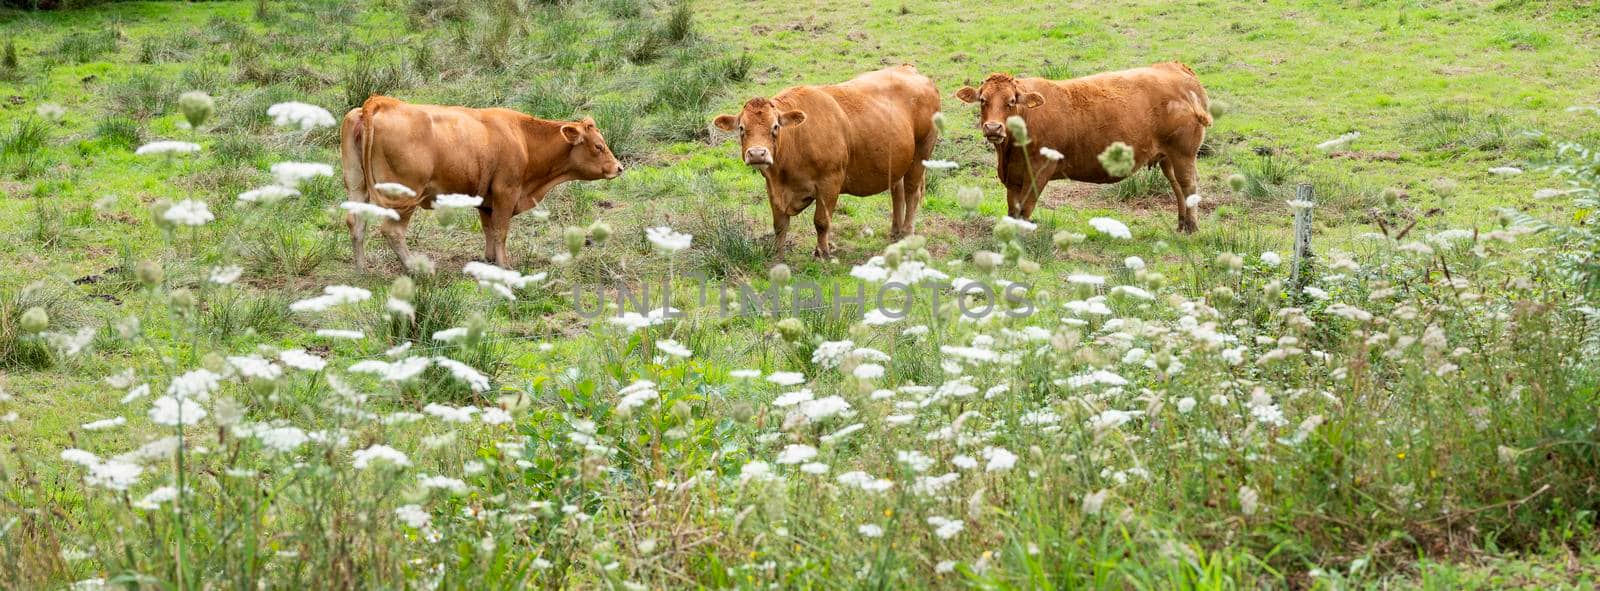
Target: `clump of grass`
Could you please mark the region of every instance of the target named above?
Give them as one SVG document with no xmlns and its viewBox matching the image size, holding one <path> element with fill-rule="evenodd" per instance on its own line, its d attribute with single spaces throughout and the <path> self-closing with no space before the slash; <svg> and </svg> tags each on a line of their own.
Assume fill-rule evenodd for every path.
<svg viewBox="0 0 1600 591">
<path fill-rule="evenodd" d="M 214 145 L 212 152 L 218 161 L 229 166 L 235 167 L 251 165 L 263 152 L 263 148 L 259 140 L 243 133 L 231 133 L 222 136 Z"/>
<path fill-rule="evenodd" d="M 3 50 L 0 50 L 0 79 L 16 81 L 22 77 L 22 73 L 20 67 L 20 60 L 17 51 L 14 39 L 8 37 Z"/>
<path fill-rule="evenodd" d="M 613 97 L 598 100 L 592 114 L 607 144 L 619 159 L 637 159 L 644 156 L 646 147 L 643 143 L 643 135 L 641 109 L 638 104 L 624 97 Z"/>
<path fill-rule="evenodd" d="M 165 113 L 177 95 L 177 88 L 171 79 L 160 75 L 153 74 L 130 77 L 127 81 L 111 85 L 108 90 L 113 111 L 118 114 L 142 120 Z"/>
<path fill-rule="evenodd" d="M 603 5 L 606 12 L 614 18 L 623 19 L 636 19 L 643 15 L 646 4 L 641 0 L 604 0 Z"/>
<path fill-rule="evenodd" d="M 1275 196 L 1286 190 L 1286 185 L 1304 168 L 1300 164 L 1283 155 L 1270 150 L 1259 150 L 1255 156 L 1244 159 L 1238 166 L 1246 181 L 1243 192 L 1246 196 L 1257 199 L 1263 199 Z"/>
<path fill-rule="evenodd" d="M 84 63 L 92 61 L 107 53 L 114 53 L 121 37 L 120 31 L 114 27 L 90 31 L 81 31 L 70 33 L 60 39 L 53 51 L 58 59 L 75 63 Z"/>
<path fill-rule="evenodd" d="M 10 131 L 0 136 L 0 163 L 18 177 L 28 177 L 42 169 L 47 157 L 45 150 L 51 140 L 52 133 L 50 124 L 41 119 L 30 116 L 18 120 L 12 127 Z"/>
<path fill-rule="evenodd" d="M 644 21 L 633 21 L 617 29 L 609 45 L 617 49 L 624 58 L 635 64 L 648 64 L 657 60 L 666 54 L 669 45 L 663 36 L 656 34 L 656 30 Z"/>
<path fill-rule="evenodd" d="M 344 69 L 340 78 L 344 83 L 344 109 L 361 106 L 370 96 L 390 94 L 404 85 L 404 69 L 397 64 L 386 60 L 378 53 L 370 51 L 359 54 L 352 64 Z"/>
<path fill-rule="evenodd" d="M 136 58 L 139 63 L 146 64 L 153 64 L 185 61 L 192 59 L 194 50 L 199 48 L 202 38 L 201 33 L 195 29 L 170 37 L 162 36 L 150 36 L 140 39 L 138 51 Z"/>
<path fill-rule="evenodd" d="M 516 14 L 510 10 L 491 10 L 486 23 L 481 23 L 471 45 L 473 55 L 477 58 L 478 64 L 494 72 L 502 71 L 509 66 L 512 58 L 512 48 L 517 28 Z"/>
<path fill-rule="evenodd" d="M 1495 151 L 1505 147 L 1511 132 L 1509 121 L 1503 114 L 1495 112 L 1480 112 L 1466 105 L 1451 105 L 1431 106 L 1421 115 L 1406 123 L 1406 127 L 1419 148 L 1430 151 L 1437 151 L 1452 154 L 1474 151 L 1485 152 Z"/>
<path fill-rule="evenodd" d="M 322 265 L 333 254 L 334 246 L 330 233 L 296 224 L 267 223 L 257 226 L 255 234 L 246 240 L 243 250 L 243 256 L 247 269 L 259 274 L 283 277 L 297 277 L 309 275 Z"/>
<path fill-rule="evenodd" d="M 569 120 L 590 101 L 586 91 L 588 79 L 581 73 L 560 73 L 538 77 L 532 81 L 529 88 L 520 101 L 525 112 L 536 117 L 558 120 Z"/>
<path fill-rule="evenodd" d="M 21 317 L 28 310 L 35 307 L 43 309 L 50 319 L 51 330 L 63 330 L 73 327 L 82 320 L 81 304 L 74 299 L 70 290 L 54 284 L 39 282 L 14 290 L 0 288 L 0 368 L 14 369 L 48 367 L 53 360 L 48 349 L 39 338 L 25 334 L 21 326 Z"/>
<path fill-rule="evenodd" d="M 1107 186 L 1101 189 L 1102 193 L 1112 199 L 1119 201 L 1125 201 L 1154 196 L 1171 196 L 1171 185 L 1161 171 L 1158 166 L 1149 166 L 1137 171 L 1128 177 L 1116 183 Z"/>
<path fill-rule="evenodd" d="M 220 69 L 201 65 L 185 69 L 180 76 L 180 80 L 184 88 L 203 91 L 214 94 L 221 93 L 226 83 L 226 73 Z"/>
<path fill-rule="evenodd" d="M 756 275 L 761 274 L 774 256 L 773 244 L 771 240 L 751 239 L 745 216 L 736 211 L 723 209 L 704 210 L 684 226 L 686 231 L 695 236 L 694 246 L 688 253 L 689 268 L 699 271 L 710 277 L 723 278 Z"/>
<path fill-rule="evenodd" d="M 143 143 L 144 137 L 141 127 L 137 121 L 127 117 L 115 115 L 110 115 L 98 120 L 93 134 L 108 146 L 131 150 Z"/>
<path fill-rule="evenodd" d="M 460 21 L 466 19 L 470 14 L 471 3 L 461 0 L 410 0 L 406 5 L 406 13 L 413 22 L 427 22 Z"/>
<path fill-rule="evenodd" d="M 235 286 L 216 290 L 199 317 L 203 328 L 214 337 L 224 342 L 228 339 L 255 334 L 264 337 L 278 336 L 288 331 L 293 325 L 289 312 L 290 299 L 280 292 L 272 291 L 253 293 L 246 292 L 242 287 Z"/>
<path fill-rule="evenodd" d="M 279 86 L 270 86 L 250 91 L 224 103 L 221 109 L 221 115 L 217 130 L 240 131 L 256 131 L 264 128 L 270 124 L 272 120 L 265 114 L 272 104 L 303 98 L 294 90 Z"/>
<path fill-rule="evenodd" d="M 690 40 L 695 34 L 694 28 L 692 3 L 688 0 L 680 0 L 673 8 L 663 26 L 663 37 L 672 42 L 680 43 Z"/>
<path fill-rule="evenodd" d="M 35 198 L 34 203 L 33 214 L 29 216 L 28 231 L 28 236 L 31 241 L 46 249 L 56 246 L 66 237 L 67 229 L 64 211 L 56 204 L 48 204 L 46 199 Z"/>
</svg>

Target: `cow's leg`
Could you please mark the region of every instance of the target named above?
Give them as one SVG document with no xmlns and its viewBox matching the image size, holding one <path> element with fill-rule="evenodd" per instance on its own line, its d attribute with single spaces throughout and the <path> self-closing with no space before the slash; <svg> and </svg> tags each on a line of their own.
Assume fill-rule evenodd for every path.
<svg viewBox="0 0 1600 591">
<path fill-rule="evenodd" d="M 509 255 L 507 249 L 507 241 L 511 219 L 513 211 L 509 208 L 502 207 L 490 209 L 488 224 L 484 226 L 485 232 L 486 250 L 489 254 L 490 262 L 500 267 L 509 267 Z"/>
<path fill-rule="evenodd" d="M 1188 207 L 1186 201 L 1188 196 L 1197 194 L 1197 175 L 1194 157 L 1169 157 L 1163 159 L 1161 164 L 1164 174 L 1168 179 L 1174 191 L 1178 213 L 1178 230 L 1182 233 L 1192 233 L 1198 230 L 1194 210 Z"/>
<path fill-rule="evenodd" d="M 408 266 L 410 259 L 410 254 L 406 245 L 406 231 L 411 217 L 416 208 L 406 208 L 398 211 L 400 220 L 385 220 L 380 227 L 380 231 L 398 258 L 403 268 Z"/>
<path fill-rule="evenodd" d="M 480 218 L 480 226 L 485 236 L 485 241 L 483 262 L 492 262 L 495 254 L 493 232 L 492 209 L 485 207 L 479 207 L 478 211 Z"/>
<path fill-rule="evenodd" d="M 914 221 L 922 203 L 924 197 L 926 170 L 920 157 L 914 162 L 903 181 L 906 188 L 906 193 L 904 217 L 901 221 L 901 228 L 904 235 L 910 235 L 915 233 Z"/>
<path fill-rule="evenodd" d="M 1021 205 L 1024 200 L 1024 195 L 1027 189 L 1022 185 L 1005 184 L 1007 195 L 1007 216 L 1013 218 L 1020 218 L 1021 214 Z"/>
<path fill-rule="evenodd" d="M 352 213 L 346 213 L 345 220 L 352 244 L 353 264 L 358 272 L 364 272 L 366 268 L 365 252 L 366 230 L 364 219 Z"/>
<path fill-rule="evenodd" d="M 1047 159 L 1039 158 L 1033 169 L 1034 173 L 1031 184 L 1023 193 L 1020 208 L 1020 220 L 1030 220 L 1039 198 L 1054 174 L 1057 166 Z"/>
<path fill-rule="evenodd" d="M 778 199 L 770 199 L 769 203 L 772 213 L 774 236 L 774 253 L 776 257 L 781 259 L 786 250 L 788 229 L 790 224 L 790 216 L 786 207 L 780 205 Z"/>
<path fill-rule="evenodd" d="M 821 189 L 816 197 L 816 208 L 814 214 L 814 223 L 817 235 L 817 245 L 813 253 L 814 257 L 825 259 L 832 257 L 829 235 L 831 224 L 831 219 L 836 206 L 839 192 L 836 188 L 831 190 Z"/>
<path fill-rule="evenodd" d="M 892 201 L 892 214 L 891 229 L 889 238 L 891 242 L 897 241 L 904 237 L 905 231 L 903 220 L 905 213 L 907 197 L 906 186 L 903 178 L 894 182 L 890 186 Z"/>
<path fill-rule="evenodd" d="M 348 200 L 356 202 L 368 202 L 368 196 L 365 184 L 365 172 L 361 157 L 361 147 L 362 137 L 365 131 L 360 107 L 347 112 L 341 127 L 341 167 Z M 366 269 L 365 251 L 366 229 L 365 219 L 352 213 L 346 213 L 345 220 L 352 243 L 353 264 L 359 272 Z"/>
</svg>

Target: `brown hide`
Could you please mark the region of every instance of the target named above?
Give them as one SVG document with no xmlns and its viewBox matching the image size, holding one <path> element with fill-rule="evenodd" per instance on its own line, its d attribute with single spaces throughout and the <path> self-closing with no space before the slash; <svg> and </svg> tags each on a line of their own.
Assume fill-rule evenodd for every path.
<svg viewBox="0 0 1600 591">
<path fill-rule="evenodd" d="M 405 245 L 405 229 L 416 208 L 431 209 L 434 197 L 444 194 L 465 194 L 483 197 L 479 212 L 485 235 L 485 259 L 502 266 L 509 263 L 505 245 L 511 216 L 537 206 L 550 189 L 566 181 L 608 179 L 620 175 L 623 167 L 617 162 L 591 118 L 575 122 L 547 121 L 506 109 L 488 109 L 412 104 L 376 95 L 346 115 L 341 131 L 341 154 L 347 191 L 351 201 L 368 202 L 398 211 L 401 220 L 384 222 L 381 231 L 403 263 L 410 258 Z M 346 217 L 351 231 L 356 266 L 364 269 L 364 222 L 352 215 Z M 371 188 L 380 183 L 399 183 L 417 193 L 412 198 L 393 199 Z"/>
<path fill-rule="evenodd" d="M 1192 210 L 1184 205 L 1185 197 L 1195 194 L 1197 182 L 1195 163 L 1206 127 L 1212 123 L 1205 91 L 1192 70 L 1180 63 L 1173 62 L 1061 81 L 1033 78 L 1017 79 L 1005 74 L 991 74 L 979 89 L 964 88 L 957 94 L 963 101 L 980 103 L 979 129 L 997 148 L 997 173 L 1008 191 L 1008 215 L 1028 219 L 1048 180 L 1067 179 L 1095 183 L 1110 183 L 1122 180 L 1107 173 L 1097 158 L 1107 147 L 1118 140 L 1134 148 L 1136 171 L 1151 164 L 1160 166 L 1172 186 L 1179 208 L 1179 230 L 1189 232 L 1196 229 Z M 1011 114 L 1023 118 L 1031 140 L 1025 151 L 1014 145 L 1004 122 Z M 1059 151 L 1064 158 L 1054 162 L 1039 153 L 1045 147 Z"/>
<path fill-rule="evenodd" d="M 743 159 L 765 176 L 779 253 L 785 246 L 789 218 L 802 212 L 815 201 L 814 223 L 819 234 L 815 256 L 831 256 L 828 232 L 839 193 L 863 196 L 889 191 L 893 199 L 892 239 L 912 233 L 915 214 L 922 200 L 925 171 L 922 162 L 930 156 L 938 135 L 931 119 L 939 109 L 939 95 L 932 82 L 907 64 L 864 74 L 840 85 L 790 87 L 771 98 L 751 98 L 738 115 L 721 115 L 714 121 L 719 128 L 739 134 Z"/>
</svg>

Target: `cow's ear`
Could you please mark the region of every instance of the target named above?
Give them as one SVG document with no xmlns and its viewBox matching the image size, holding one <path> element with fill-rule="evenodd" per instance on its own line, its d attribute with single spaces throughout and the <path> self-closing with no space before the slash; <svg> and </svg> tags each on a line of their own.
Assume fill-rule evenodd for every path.
<svg viewBox="0 0 1600 591">
<path fill-rule="evenodd" d="M 973 103 L 978 101 L 978 91 L 970 86 L 966 86 L 957 91 L 955 96 L 960 100 L 966 103 Z"/>
<path fill-rule="evenodd" d="M 806 115 L 803 111 L 797 110 L 791 110 L 781 114 L 779 120 L 780 126 L 791 127 L 795 127 L 801 125 L 806 119 Z"/>
<path fill-rule="evenodd" d="M 730 132 L 735 130 L 737 126 L 737 118 L 732 115 L 724 114 L 716 117 L 713 122 L 714 125 L 721 130 Z"/>
<path fill-rule="evenodd" d="M 1022 93 L 1021 101 L 1027 108 L 1036 108 L 1043 105 L 1045 101 L 1043 96 L 1039 93 L 1035 92 Z"/>
<path fill-rule="evenodd" d="M 561 126 L 560 131 L 565 140 L 572 145 L 579 145 L 583 143 L 584 139 L 583 131 L 577 125 L 567 124 Z"/>
</svg>

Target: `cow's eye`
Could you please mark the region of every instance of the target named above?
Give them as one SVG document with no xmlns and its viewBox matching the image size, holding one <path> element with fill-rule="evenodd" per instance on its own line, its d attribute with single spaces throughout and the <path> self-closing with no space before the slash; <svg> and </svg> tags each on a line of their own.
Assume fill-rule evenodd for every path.
<svg viewBox="0 0 1600 591">
<path fill-rule="evenodd" d="M 744 126 L 741 124 L 737 126 L 737 133 L 741 134 L 742 135 L 743 134 L 745 130 Z"/>
<path fill-rule="evenodd" d="M 779 124 L 775 123 L 774 123 L 772 127 L 772 132 L 773 134 L 777 134 L 779 130 Z"/>
</svg>

